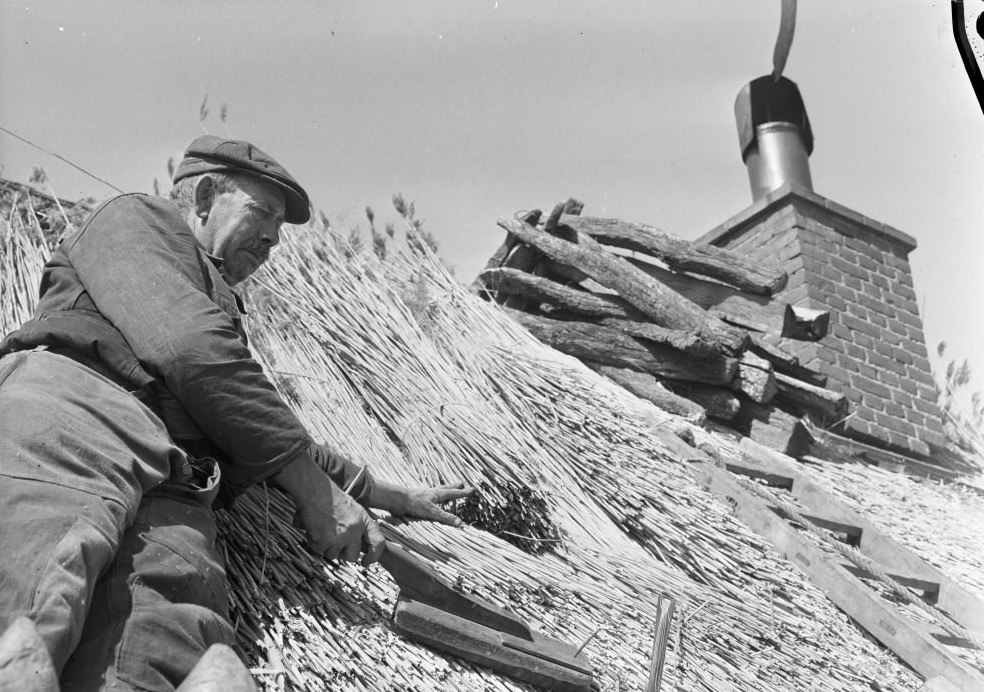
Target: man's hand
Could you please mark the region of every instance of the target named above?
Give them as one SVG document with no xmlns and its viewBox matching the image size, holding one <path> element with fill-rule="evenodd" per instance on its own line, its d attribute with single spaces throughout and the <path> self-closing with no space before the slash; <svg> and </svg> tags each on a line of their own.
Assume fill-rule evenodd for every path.
<svg viewBox="0 0 984 692">
<path fill-rule="evenodd" d="M 412 517 L 435 521 L 457 527 L 462 525 L 461 519 L 444 510 L 441 505 L 469 496 L 474 492 L 473 488 L 467 486 L 462 482 L 438 487 L 424 488 L 405 488 L 392 483 L 375 479 L 372 495 L 369 500 L 370 507 L 386 510 L 395 516 Z"/>
<path fill-rule="evenodd" d="M 275 477 L 275 481 L 294 498 L 297 509 L 296 521 L 306 532 L 308 549 L 331 560 L 340 559 L 353 562 L 358 560 L 360 553 L 366 552 L 362 562 L 367 565 L 378 560 L 385 549 L 385 539 L 376 522 L 320 469 L 307 454 L 287 466 Z"/>
</svg>

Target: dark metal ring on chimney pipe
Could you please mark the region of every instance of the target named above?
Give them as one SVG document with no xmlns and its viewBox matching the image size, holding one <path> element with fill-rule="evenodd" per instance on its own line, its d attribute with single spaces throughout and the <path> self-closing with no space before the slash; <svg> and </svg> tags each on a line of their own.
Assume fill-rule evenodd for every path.
<svg viewBox="0 0 984 692">
<path fill-rule="evenodd" d="M 813 136 L 803 102 L 795 83 L 782 76 L 778 81 L 770 75 L 751 81 L 739 93 L 734 105 L 743 161 L 747 168 L 753 199 L 756 200 L 787 183 L 792 183 L 813 190 L 808 158 L 813 148 Z"/>
</svg>

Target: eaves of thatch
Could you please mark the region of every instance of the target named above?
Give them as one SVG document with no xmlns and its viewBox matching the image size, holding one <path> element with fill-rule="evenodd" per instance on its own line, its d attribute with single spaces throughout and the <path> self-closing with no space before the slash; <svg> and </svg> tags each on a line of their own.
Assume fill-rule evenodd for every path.
<svg viewBox="0 0 984 692">
<path fill-rule="evenodd" d="M 354 253 L 323 228 L 291 230 L 270 264 L 248 288 L 249 326 L 254 348 L 277 385 L 317 438 L 330 441 L 381 477 L 418 485 L 463 479 L 481 489 L 481 501 L 469 508 L 471 525 L 458 530 L 422 522 L 393 524 L 405 542 L 456 584 L 526 618 L 536 630 L 583 647 L 594 665 L 597 685 L 604 690 L 643 690 L 649 676 L 656 609 L 662 595 L 676 600 L 663 675 L 663 690 L 917 690 L 922 678 L 864 633 L 790 562 L 736 518 L 733 508 L 701 486 L 678 436 L 726 457 L 735 442 L 664 412 L 533 338 L 500 308 L 471 296 L 426 250 L 390 250 L 386 260 Z M 397 588 L 382 569 L 327 563 L 306 553 L 288 501 L 272 488 L 256 487 L 220 517 L 239 644 L 264 690 L 523 690 L 528 686 L 417 645 L 394 633 L 389 624 Z M 984 501 L 973 492 L 871 468 L 818 461 L 810 470 L 818 481 L 966 586 L 984 594 L 981 538 L 970 528 L 984 520 Z M 0 228 L 0 330 L 7 331 L 29 314 L 45 252 L 36 231 L 15 220 Z"/>
</svg>

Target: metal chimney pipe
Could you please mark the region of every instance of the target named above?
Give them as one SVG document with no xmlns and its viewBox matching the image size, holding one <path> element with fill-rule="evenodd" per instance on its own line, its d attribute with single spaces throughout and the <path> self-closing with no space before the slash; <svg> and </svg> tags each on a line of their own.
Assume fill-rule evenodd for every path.
<svg viewBox="0 0 984 692">
<path fill-rule="evenodd" d="M 784 77 L 775 80 L 773 76 L 767 75 L 754 80 L 741 89 L 735 103 L 735 113 L 743 162 L 747 167 L 753 202 L 786 183 L 794 183 L 811 191 L 813 187 L 808 160 L 813 148 L 813 135 L 803 102 L 795 83 Z"/>
</svg>

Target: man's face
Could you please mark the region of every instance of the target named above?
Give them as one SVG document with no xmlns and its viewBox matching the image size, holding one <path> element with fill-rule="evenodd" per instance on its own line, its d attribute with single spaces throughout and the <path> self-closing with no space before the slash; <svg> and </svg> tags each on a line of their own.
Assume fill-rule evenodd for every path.
<svg viewBox="0 0 984 692">
<path fill-rule="evenodd" d="M 278 188 L 247 176 L 236 176 L 236 184 L 232 190 L 213 194 L 211 209 L 198 237 L 206 252 L 222 260 L 222 273 L 230 284 L 234 285 L 242 281 L 258 269 L 260 265 L 268 259 L 271 248 L 279 242 L 280 228 L 284 221 L 285 209 L 284 196 Z"/>
</svg>

